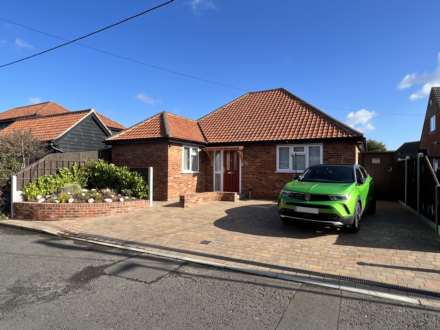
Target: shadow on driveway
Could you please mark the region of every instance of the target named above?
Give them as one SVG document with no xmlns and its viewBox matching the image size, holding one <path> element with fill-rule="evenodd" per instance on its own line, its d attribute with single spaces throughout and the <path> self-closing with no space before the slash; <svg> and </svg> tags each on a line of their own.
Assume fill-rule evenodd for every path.
<svg viewBox="0 0 440 330">
<path fill-rule="evenodd" d="M 275 204 L 267 204 L 240 206 L 226 210 L 227 216 L 215 221 L 214 225 L 224 230 L 254 235 L 272 237 L 283 237 L 301 240 L 314 238 L 325 235 L 337 235 L 336 244 L 357 247 L 392 249 L 426 252 L 440 252 L 440 244 L 434 232 L 422 223 L 415 215 L 404 209 L 398 203 L 382 201 L 378 202 L 376 215 L 363 217 L 360 233 L 354 234 L 345 233 L 338 229 L 307 224 L 298 224 L 286 225 L 281 222 Z"/>
</svg>

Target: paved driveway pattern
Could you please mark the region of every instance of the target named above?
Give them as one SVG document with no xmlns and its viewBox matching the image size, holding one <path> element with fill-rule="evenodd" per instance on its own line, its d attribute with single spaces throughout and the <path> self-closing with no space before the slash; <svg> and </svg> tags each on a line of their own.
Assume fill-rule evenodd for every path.
<svg viewBox="0 0 440 330">
<path fill-rule="evenodd" d="M 347 234 L 335 229 L 317 228 L 301 225 L 284 225 L 279 220 L 274 203 L 267 201 L 254 201 L 227 202 L 214 202 L 190 209 L 183 209 L 170 204 L 159 204 L 152 208 L 125 215 L 82 220 L 70 220 L 51 222 L 31 222 L 34 227 L 41 225 L 54 227 L 61 230 L 134 242 L 150 248 L 155 248 L 213 260 L 217 263 L 235 263 L 241 261 L 248 265 L 259 267 L 267 267 L 283 272 L 349 277 L 381 284 L 395 285 L 440 293 L 440 244 L 433 231 L 420 222 L 417 217 L 396 203 L 388 202 L 379 202 L 377 215 L 365 217 L 359 234 Z"/>
</svg>

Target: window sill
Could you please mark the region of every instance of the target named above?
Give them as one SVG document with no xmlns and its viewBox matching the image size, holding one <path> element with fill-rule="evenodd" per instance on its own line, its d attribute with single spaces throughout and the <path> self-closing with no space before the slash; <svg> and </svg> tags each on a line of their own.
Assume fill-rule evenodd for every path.
<svg viewBox="0 0 440 330">
<path fill-rule="evenodd" d="M 201 172 L 197 171 L 181 171 L 181 174 L 198 174 Z"/>
<path fill-rule="evenodd" d="M 300 174 L 305 172 L 300 170 L 294 171 L 288 170 L 290 171 L 282 170 L 278 170 L 276 171 L 275 172 L 275 173 L 284 174 Z"/>
</svg>

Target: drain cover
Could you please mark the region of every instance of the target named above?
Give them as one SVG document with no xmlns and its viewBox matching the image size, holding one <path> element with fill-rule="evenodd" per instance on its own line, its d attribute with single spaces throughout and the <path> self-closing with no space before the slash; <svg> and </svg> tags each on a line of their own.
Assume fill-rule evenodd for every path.
<svg viewBox="0 0 440 330">
<path fill-rule="evenodd" d="M 207 240 L 203 240 L 199 243 L 202 244 L 206 245 L 211 243 L 211 241 Z"/>
</svg>

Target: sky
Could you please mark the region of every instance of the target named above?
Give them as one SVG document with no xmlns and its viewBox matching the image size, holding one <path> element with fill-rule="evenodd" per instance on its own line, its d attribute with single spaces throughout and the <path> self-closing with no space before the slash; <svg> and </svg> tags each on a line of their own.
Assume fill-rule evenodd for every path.
<svg viewBox="0 0 440 330">
<path fill-rule="evenodd" d="M 196 119 L 246 92 L 283 87 L 332 116 L 363 132 L 367 138 L 383 141 L 389 149 L 396 149 L 401 143 L 420 139 L 430 86 L 440 86 L 439 1 L 433 0 L 317 0 L 313 1 L 207 0 L 177 0 L 169 6 L 74 44 L 0 70 L 0 111 L 19 106 L 51 100 L 73 110 L 94 108 L 128 127 L 160 111 L 168 111 Z M 69 39 L 92 31 L 157 4 L 162 0 L 109 0 L 103 1 L 3 0 L 0 15 L 0 65 L 61 43 L 53 35 Z M 28 26 L 24 28 L 9 21 Z"/>
</svg>

